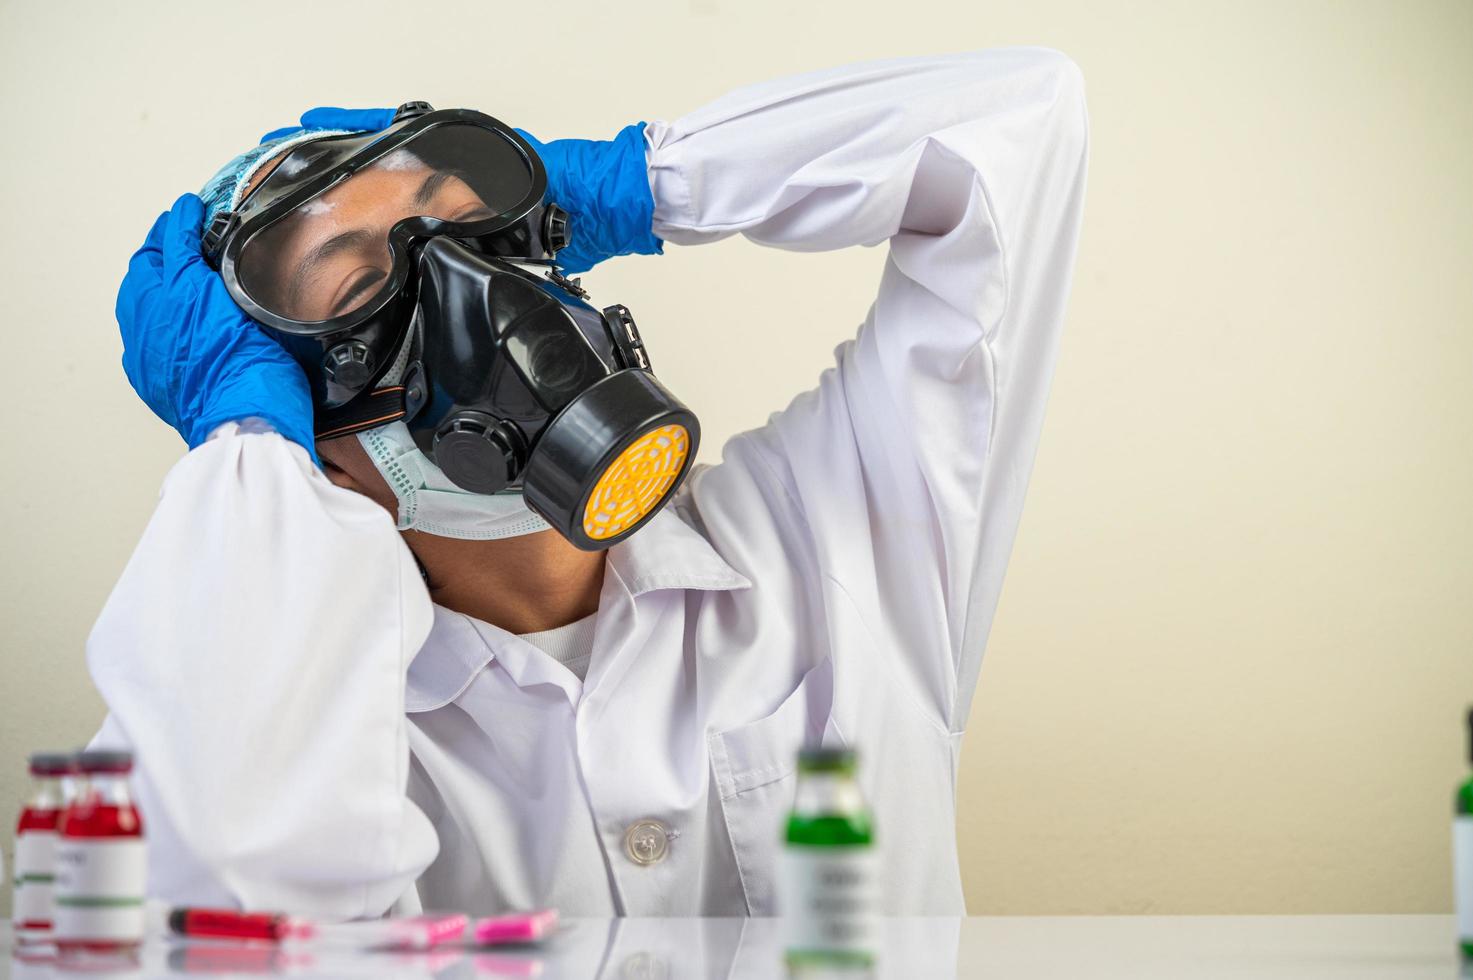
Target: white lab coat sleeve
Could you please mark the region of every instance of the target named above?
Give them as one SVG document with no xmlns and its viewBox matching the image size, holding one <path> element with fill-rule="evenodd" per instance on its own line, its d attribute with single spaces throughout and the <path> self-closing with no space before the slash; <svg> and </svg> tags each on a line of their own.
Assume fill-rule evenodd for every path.
<svg viewBox="0 0 1473 980">
<path fill-rule="evenodd" d="M 952 56 L 898 59 L 828 70 L 742 88 L 678 120 L 646 127 L 656 235 L 676 244 L 695 244 L 739 233 L 758 243 L 797 251 L 890 243 L 879 292 L 856 339 L 839 346 L 836 366 L 762 429 L 739 437 L 725 450 L 725 462 L 759 459 L 800 510 L 823 574 L 871 621 L 877 641 L 902 662 L 926 710 L 950 732 L 963 729 L 1031 469 L 1060 334 L 1082 209 L 1087 132 L 1081 75 L 1065 56 L 1043 49 L 1010 49 Z M 755 316 L 779 316 L 780 300 L 763 301 L 760 283 L 727 284 L 752 298 Z M 754 359 L 781 357 L 781 350 L 766 350 Z"/>
<path fill-rule="evenodd" d="M 381 915 L 408 891 L 438 851 L 434 830 L 405 794 L 410 760 L 404 698 L 406 668 L 428 634 L 433 610 L 412 557 L 384 510 L 361 495 L 336 487 L 315 468 L 304 451 L 272 431 L 249 432 L 231 423 L 175 465 L 166 479 L 157 508 L 89 638 L 86 652 L 92 676 L 110 711 L 96 743 L 126 746 L 136 752 L 135 785 L 149 843 L 149 895 L 178 903 L 234 905 L 344 918 Z"/>
</svg>

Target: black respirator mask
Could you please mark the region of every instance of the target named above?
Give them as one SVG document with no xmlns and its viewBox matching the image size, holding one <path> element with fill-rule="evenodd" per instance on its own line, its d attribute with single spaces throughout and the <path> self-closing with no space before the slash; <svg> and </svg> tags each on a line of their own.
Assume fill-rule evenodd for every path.
<svg viewBox="0 0 1473 980">
<path fill-rule="evenodd" d="M 333 439 L 403 420 L 419 448 L 458 488 L 481 495 L 520 489 L 528 507 L 582 550 L 604 549 L 636 530 L 668 500 L 688 472 L 698 447 L 699 425 L 694 415 L 655 378 L 634 320 L 624 306 L 593 307 L 579 284 L 560 275 L 554 259 L 574 231 L 565 212 L 546 197 L 546 174 L 534 150 L 514 130 L 479 112 L 409 103 L 383 133 L 321 137 L 288 151 L 234 210 L 218 215 L 204 234 L 204 249 L 240 307 L 286 346 L 307 373 L 315 401 L 317 439 Z"/>
</svg>

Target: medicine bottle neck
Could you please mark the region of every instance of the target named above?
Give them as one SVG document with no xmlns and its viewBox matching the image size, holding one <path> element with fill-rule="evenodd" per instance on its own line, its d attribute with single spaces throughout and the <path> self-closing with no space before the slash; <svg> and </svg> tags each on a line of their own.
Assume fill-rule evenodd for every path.
<svg viewBox="0 0 1473 980">
<path fill-rule="evenodd" d="M 814 772 L 800 772 L 793 810 L 794 815 L 808 817 L 831 815 L 850 815 L 864 812 L 865 804 L 861 791 L 851 771 L 818 771 Z"/>
<path fill-rule="evenodd" d="M 89 773 L 77 788 L 77 802 L 85 806 L 114 807 L 126 807 L 132 805 L 126 773 Z"/>
<path fill-rule="evenodd" d="M 61 777 L 45 775 L 33 778 L 27 805 L 29 809 L 40 811 L 52 811 L 62 808 L 63 800 Z"/>
</svg>

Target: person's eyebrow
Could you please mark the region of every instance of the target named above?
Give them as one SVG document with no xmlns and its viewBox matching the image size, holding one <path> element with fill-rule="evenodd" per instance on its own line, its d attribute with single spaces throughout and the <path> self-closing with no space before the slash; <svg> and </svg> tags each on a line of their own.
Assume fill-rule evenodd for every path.
<svg viewBox="0 0 1473 980">
<path fill-rule="evenodd" d="M 288 284 L 286 309 L 297 309 L 302 291 L 309 279 L 313 268 L 326 259 L 340 252 L 364 248 L 372 243 L 375 236 L 369 228 L 357 228 L 334 235 L 312 249 L 296 264 Z"/>
<path fill-rule="evenodd" d="M 412 206 L 417 209 L 421 209 L 427 207 L 444 183 L 454 175 L 449 171 L 434 171 L 422 183 L 412 200 Z"/>
</svg>

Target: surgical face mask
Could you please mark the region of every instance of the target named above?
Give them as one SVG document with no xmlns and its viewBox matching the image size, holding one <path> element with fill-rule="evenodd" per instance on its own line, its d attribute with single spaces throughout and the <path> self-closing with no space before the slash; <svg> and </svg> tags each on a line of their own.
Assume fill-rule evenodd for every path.
<svg viewBox="0 0 1473 980">
<path fill-rule="evenodd" d="M 700 438 L 697 418 L 655 378 L 633 318 L 622 305 L 596 309 L 581 288 L 558 274 L 554 256 L 572 235 L 566 213 L 544 198 L 547 178 L 535 153 L 514 131 L 479 113 L 410 104 L 384 133 L 328 137 L 294 146 L 244 198 L 212 220 L 204 245 L 236 301 L 293 354 L 313 385 L 319 440 L 364 433 L 363 444 L 400 500 L 400 525 L 455 537 L 486 539 L 551 527 L 585 551 L 606 548 L 639 528 L 668 501 L 691 467 Z"/>
<path fill-rule="evenodd" d="M 546 530 L 549 526 L 544 519 L 528 509 L 521 492 L 510 490 L 488 494 L 467 491 L 455 485 L 418 447 L 408 429 L 401 421 L 357 433 L 358 440 L 395 495 L 398 505 L 398 528 L 464 540 L 489 540 L 516 536 Z"/>
</svg>

